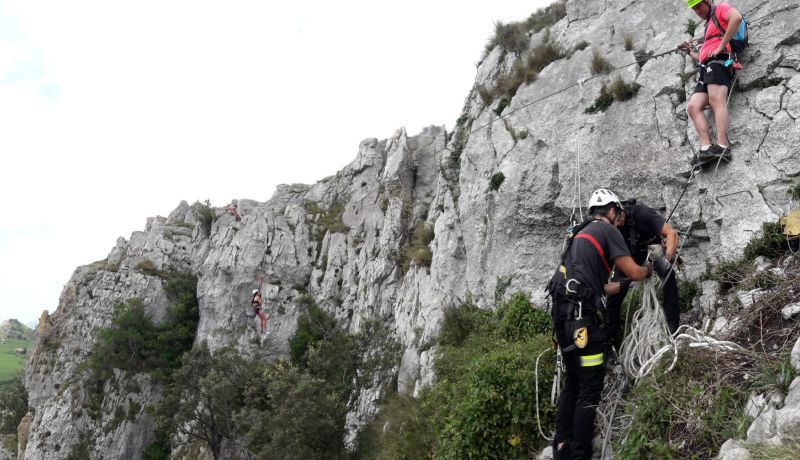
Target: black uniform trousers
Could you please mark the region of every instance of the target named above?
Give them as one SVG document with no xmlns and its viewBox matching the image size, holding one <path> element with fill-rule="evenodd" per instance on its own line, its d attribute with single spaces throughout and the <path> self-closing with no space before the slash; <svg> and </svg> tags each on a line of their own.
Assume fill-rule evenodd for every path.
<svg viewBox="0 0 800 460">
<path fill-rule="evenodd" d="M 573 308 L 577 309 L 577 305 L 563 298 L 553 298 L 553 310 L 556 338 L 562 350 L 566 370 L 566 381 L 560 398 L 557 419 L 557 427 L 554 439 L 554 459 L 592 459 L 592 442 L 594 435 L 596 408 L 599 403 L 604 384 L 605 370 L 604 360 L 606 347 L 606 337 L 604 329 L 596 320 L 592 319 L 587 327 L 589 341 L 587 346 L 582 349 L 574 348 L 570 351 L 563 352 L 568 347 L 574 343 L 571 329 L 568 324 L 573 318 Z M 583 317 L 589 319 L 591 311 L 584 306 Z M 563 442 L 565 446 L 560 451 L 556 448 Z"/>
</svg>

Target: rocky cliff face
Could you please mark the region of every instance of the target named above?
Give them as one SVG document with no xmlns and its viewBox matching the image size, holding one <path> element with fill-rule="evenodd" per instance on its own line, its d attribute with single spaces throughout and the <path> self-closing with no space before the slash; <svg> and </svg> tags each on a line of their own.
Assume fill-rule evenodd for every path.
<svg viewBox="0 0 800 460">
<path fill-rule="evenodd" d="M 333 176 L 311 185 L 283 185 L 267 203 L 240 199 L 241 222 L 217 207 L 213 218 L 203 223 L 185 202 L 168 216 L 149 219 L 145 230 L 118 241 L 106 260 L 78 268 L 63 290 L 57 310 L 40 324 L 40 339 L 24 375 L 33 413 L 23 459 L 61 458 L 90 438 L 94 444 L 92 458 L 136 458 L 153 437 L 153 420 L 140 408 L 159 400 L 159 387 L 146 376 L 121 377 L 106 386 L 102 420 L 92 420 L 78 409 L 87 396 L 73 376 L 94 342 L 97 329 L 108 326 L 115 303 L 140 297 L 153 319 L 163 320 L 168 303 L 163 282 L 153 271 L 173 271 L 197 276 L 200 317 L 197 339 L 216 349 L 230 344 L 251 357 L 269 361 L 285 357 L 300 309 L 297 299 L 306 292 L 355 333 L 366 320 L 378 319 L 393 330 L 404 351 L 397 358 L 398 390 L 412 394 L 431 381 L 431 350 L 444 309 L 470 296 L 486 309 L 514 291 L 524 291 L 540 301 L 571 215 L 595 187 L 606 187 L 656 208 L 672 209 L 683 189 L 696 137 L 684 110 L 694 82 L 684 77 L 694 69 L 689 59 L 677 53 L 622 68 L 608 77 L 590 79 L 565 92 L 555 92 L 589 77 L 593 49 L 600 50 L 614 67 L 636 62 L 635 50 L 661 54 L 687 39 L 685 23 L 692 15 L 680 1 L 653 6 L 620 0 L 569 0 L 566 17 L 550 28 L 550 38 L 568 50 L 584 39 L 590 47 L 547 65 L 532 84 L 522 84 L 510 100 L 484 103 L 478 85 L 491 85 L 511 71 L 519 58 L 497 47 L 483 60 L 454 134 L 434 126 L 413 137 L 401 129 L 388 139 L 362 141 L 355 160 Z M 793 205 L 786 191 L 800 170 L 800 74 L 800 8 L 768 14 L 792 3 L 742 0 L 735 4 L 753 20 L 751 43 L 731 104 L 734 162 L 721 168 L 715 180 L 704 174 L 689 187 L 672 220 L 683 229 L 699 214 L 706 225 L 686 245 L 687 275 L 696 278 L 708 261 L 737 254 L 763 221 L 774 221 Z M 613 103 L 604 113 L 584 114 L 599 93 L 602 82 L 618 75 L 641 86 L 634 99 Z M 271 334 L 260 339 L 253 319 L 247 315 L 249 295 L 263 272 Z M 362 389 L 348 419 L 349 441 L 377 409 L 378 387 Z M 417 227 L 427 225 L 434 229 L 431 264 L 402 263 Z M 498 188 L 490 187 L 490 178 L 499 172 L 505 177 Z M 634 36 L 635 49 L 628 51 L 623 44 L 626 33 Z M 545 31 L 530 35 L 532 46 L 543 40 Z M 112 418 L 121 407 L 127 415 L 121 422 Z"/>
</svg>

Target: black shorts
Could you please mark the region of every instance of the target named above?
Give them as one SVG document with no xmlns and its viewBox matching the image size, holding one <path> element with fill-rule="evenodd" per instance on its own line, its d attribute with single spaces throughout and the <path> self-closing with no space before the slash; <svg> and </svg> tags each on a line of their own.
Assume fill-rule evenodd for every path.
<svg viewBox="0 0 800 460">
<path fill-rule="evenodd" d="M 712 84 L 726 86 L 730 92 L 734 71 L 731 67 L 725 67 L 723 63 L 715 62 L 700 67 L 698 82 L 694 89 L 694 93 L 707 93 L 707 85 Z"/>
</svg>

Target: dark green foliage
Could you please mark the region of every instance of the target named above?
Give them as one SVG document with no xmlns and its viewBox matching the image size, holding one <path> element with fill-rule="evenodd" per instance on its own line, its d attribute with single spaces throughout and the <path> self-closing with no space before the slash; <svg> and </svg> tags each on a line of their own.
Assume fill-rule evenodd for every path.
<svg viewBox="0 0 800 460">
<path fill-rule="evenodd" d="M 550 340 L 543 334 L 534 340 L 497 346 L 494 350 L 478 358 L 471 367 L 465 392 L 448 418 L 443 431 L 439 451 L 442 458 L 451 459 L 476 458 L 527 458 L 547 443 L 539 438 L 535 417 L 536 392 L 533 361 L 538 354 L 552 347 Z M 549 396 L 546 391 L 539 391 L 540 414 L 546 427 L 553 424 L 556 409 L 548 404 Z M 552 382 L 552 359 L 540 361 L 540 389 L 549 388 Z"/>
<path fill-rule="evenodd" d="M 535 72 L 539 72 L 551 63 L 568 56 L 568 53 L 563 50 L 560 45 L 553 41 L 548 31 L 544 36 L 541 43 L 535 46 L 529 55 L 527 61 L 527 67 Z"/>
<path fill-rule="evenodd" d="M 529 339 L 539 334 L 548 335 L 552 330 L 552 323 L 551 316 L 543 310 L 532 305 L 526 295 L 521 292 L 517 292 L 506 302 L 500 305 L 497 310 L 497 315 L 499 319 L 498 326 L 498 332 L 500 337 L 510 341 L 521 341 Z"/>
<path fill-rule="evenodd" d="M 725 356 L 695 348 L 691 353 L 680 354 L 676 369 L 668 373 L 657 371 L 636 385 L 627 404 L 629 414 L 635 419 L 619 451 L 620 458 L 714 458 L 718 453 L 720 445 L 728 438 L 742 439 L 750 422 L 742 412 L 748 393 L 741 379 L 731 379 Z"/>
<path fill-rule="evenodd" d="M 414 229 L 413 237 L 409 243 L 404 245 L 401 249 L 401 266 L 404 274 L 407 272 L 413 262 L 419 267 L 430 267 L 432 260 L 432 252 L 430 245 L 435 236 L 433 227 L 427 224 L 419 224 Z"/>
<path fill-rule="evenodd" d="M 345 210 L 345 205 L 341 203 L 334 203 L 326 210 L 321 209 L 317 203 L 310 202 L 304 206 L 308 214 L 319 216 L 315 222 L 315 228 L 312 236 L 315 241 L 321 243 L 324 237 L 328 232 L 333 233 L 347 233 L 351 229 L 341 220 Z"/>
<path fill-rule="evenodd" d="M 487 55 L 494 47 L 499 46 L 505 51 L 519 55 L 527 49 L 529 44 L 529 40 L 525 24 L 521 23 L 511 23 L 507 24 L 497 21 L 495 24 L 495 34 L 487 45 L 486 50 Z"/>
<path fill-rule="evenodd" d="M 497 191 L 505 180 L 505 176 L 502 172 L 498 172 L 493 174 L 490 180 L 489 189 L 493 191 Z"/>
<path fill-rule="evenodd" d="M 309 349 L 328 336 L 334 333 L 338 328 L 336 320 L 323 310 L 314 304 L 312 299 L 312 302 L 304 312 L 298 317 L 297 324 L 297 330 L 290 340 L 290 354 L 292 362 L 296 365 L 303 367 L 308 367 L 308 353 Z"/>
<path fill-rule="evenodd" d="M 698 286 L 695 282 L 687 281 L 678 281 L 678 293 L 680 312 L 688 312 L 692 307 L 692 303 L 699 290 Z"/>
<path fill-rule="evenodd" d="M 686 33 L 692 37 L 694 36 L 698 23 L 692 19 L 688 19 L 686 24 L 686 28 L 685 29 Z"/>
<path fill-rule="evenodd" d="M 593 49 L 593 54 L 591 63 L 590 67 L 592 75 L 596 75 L 608 72 L 612 69 L 611 64 L 607 61 L 603 55 L 597 48 Z"/>
<path fill-rule="evenodd" d="M 206 238 L 210 235 L 211 228 L 213 223 L 216 219 L 216 214 L 210 206 L 209 200 L 206 200 L 204 204 L 198 201 L 192 204 L 191 208 L 194 216 L 200 223 Z"/>
<path fill-rule="evenodd" d="M 444 316 L 439 334 L 439 344 L 443 345 L 460 346 L 469 335 L 476 331 L 480 330 L 490 324 L 492 320 L 492 316 L 491 312 L 482 310 L 469 302 L 467 302 L 458 307 L 452 307 L 445 309 Z"/>
<path fill-rule="evenodd" d="M 602 112 L 606 110 L 613 103 L 614 97 L 608 85 L 604 83 L 601 87 L 600 94 L 596 99 L 593 104 L 585 109 L 585 113 L 590 114 L 598 112 Z"/>
<path fill-rule="evenodd" d="M 440 333 L 440 340 L 435 362 L 436 386 L 422 392 L 417 400 L 398 395 L 390 395 L 381 414 L 363 431 L 359 441 L 359 459 L 409 459 L 432 458 L 452 459 L 475 458 L 533 458 L 548 442 L 539 437 L 536 422 L 535 360 L 537 356 L 546 351 L 539 364 L 539 405 L 543 431 L 548 433 L 554 429 L 555 408 L 549 404 L 549 391 L 553 376 L 552 343 L 549 334 L 537 334 L 548 320 L 531 307 L 524 294 L 516 293 L 496 314 L 478 309 L 468 301 L 460 307 L 446 310 Z"/>
<path fill-rule="evenodd" d="M 84 460 L 89 459 L 94 447 L 94 439 L 86 432 L 81 432 L 77 443 L 73 445 L 69 454 L 65 457 L 65 460 Z"/>
<path fill-rule="evenodd" d="M 610 84 L 604 83 L 601 87 L 600 93 L 593 105 L 586 108 L 584 113 L 591 114 L 600 111 L 605 111 L 612 104 L 614 100 L 619 101 L 624 101 L 630 99 L 635 96 L 638 92 L 640 85 L 633 83 L 627 83 L 619 76 Z"/>
<path fill-rule="evenodd" d="M 510 103 L 511 99 L 510 97 L 506 95 L 507 96 L 503 96 L 494 111 L 496 115 L 501 116 L 503 111 Z"/>
<path fill-rule="evenodd" d="M 170 455 L 170 447 L 169 442 L 161 443 L 157 441 L 145 448 L 142 454 L 142 460 L 168 460 Z"/>
<path fill-rule="evenodd" d="M 559 0 L 544 8 L 539 9 L 535 12 L 526 20 L 527 28 L 528 29 L 534 32 L 538 32 L 555 24 L 566 16 L 566 0 Z"/>
<path fill-rule="evenodd" d="M 725 293 L 732 288 L 740 284 L 750 274 L 754 271 L 752 264 L 745 259 L 742 258 L 733 260 L 720 262 L 711 274 L 710 278 L 720 283 L 721 292 Z"/>
<path fill-rule="evenodd" d="M 616 101 L 624 101 L 633 98 L 637 93 L 641 86 L 636 83 L 628 83 L 623 80 L 621 76 L 619 76 L 611 83 L 610 90 Z"/>
<path fill-rule="evenodd" d="M 183 354 L 192 347 L 199 318 L 198 301 L 196 295 L 196 278 L 186 275 L 159 273 L 165 281 L 167 296 L 172 303 L 163 322 L 157 326 L 147 315 L 141 299 L 131 299 L 127 303 L 115 305 L 110 328 L 98 330 L 96 343 L 85 364 L 84 385 L 88 394 L 84 404 L 91 417 L 98 419 L 102 405 L 104 384 L 113 376 L 114 369 L 135 373 L 146 372 L 162 383 L 167 383 L 173 370 L 181 366 Z"/>
<path fill-rule="evenodd" d="M 259 458 L 304 459 L 340 459 L 345 458 L 343 439 L 345 432 L 345 418 L 348 408 L 347 404 L 325 380 L 306 373 L 295 367 L 283 363 L 275 366 L 267 372 L 266 397 L 273 403 L 267 417 L 261 417 L 261 423 L 266 423 L 266 433 L 261 435 L 261 441 L 270 440 L 258 450 Z"/>
<path fill-rule="evenodd" d="M 104 381 L 111 377 L 113 368 L 134 372 L 148 372 L 158 379 L 165 380 L 170 372 L 181 365 L 181 356 L 192 347 L 199 317 L 198 301 L 196 295 L 196 278 L 190 276 L 175 274 L 161 274 L 166 281 L 165 289 L 172 304 L 163 323 L 155 325 L 145 312 L 145 308 L 140 299 L 131 299 L 125 304 L 117 304 L 114 309 L 111 327 L 98 331 L 96 345 L 89 358 L 88 365 L 95 378 Z"/>
<path fill-rule="evenodd" d="M 776 223 L 766 222 L 762 226 L 761 235 L 753 237 L 744 249 L 744 255 L 746 259 L 751 261 L 759 256 L 763 256 L 769 259 L 783 255 L 788 250 L 788 246 L 780 224 Z"/>
<path fill-rule="evenodd" d="M 430 421 L 438 416 L 431 411 L 436 407 L 428 398 L 423 397 L 419 399 L 403 394 L 393 393 L 387 397 L 377 418 L 367 426 L 359 437 L 358 448 L 355 457 L 364 460 L 424 459 L 433 451 L 436 440 L 436 430 L 432 430 Z"/>
<path fill-rule="evenodd" d="M 535 46 L 532 51 L 515 62 L 512 72 L 508 74 L 500 74 L 496 79 L 493 87 L 482 86 L 478 88 L 478 92 L 484 104 L 488 105 L 499 97 L 503 98 L 494 112 L 499 116 L 510 103 L 520 85 L 534 82 L 538 77 L 539 72 L 551 63 L 568 56 L 568 53 L 555 43 L 548 32 L 542 37 L 542 42 Z"/>
<path fill-rule="evenodd" d="M 787 189 L 787 194 L 788 194 L 795 200 L 800 200 L 800 182 L 792 186 Z"/>
<path fill-rule="evenodd" d="M 651 59 L 654 54 L 654 51 L 647 51 L 643 49 L 638 50 L 634 51 L 634 57 L 639 68 L 641 68 Z"/>
<path fill-rule="evenodd" d="M 212 355 L 204 343 L 182 356 L 183 365 L 171 375 L 172 384 L 167 387 L 156 411 L 156 419 L 159 431 L 165 433 L 180 433 L 186 436 L 189 442 L 196 441 L 203 441 L 209 446 L 215 459 L 219 459 L 223 443 L 227 439 L 235 439 L 243 429 L 244 421 L 236 418 L 235 414 L 244 407 L 245 387 L 256 377 L 259 367 L 245 361 L 234 349 L 221 349 Z"/>
<path fill-rule="evenodd" d="M 0 392 L 0 434 L 16 434 L 19 423 L 26 414 L 28 410 L 28 395 L 22 379 L 21 373 L 8 383 Z"/>
<path fill-rule="evenodd" d="M 585 49 L 589 46 L 588 42 L 584 40 L 582 40 L 575 44 L 575 45 L 573 49 L 575 51 L 581 51 Z"/>
</svg>

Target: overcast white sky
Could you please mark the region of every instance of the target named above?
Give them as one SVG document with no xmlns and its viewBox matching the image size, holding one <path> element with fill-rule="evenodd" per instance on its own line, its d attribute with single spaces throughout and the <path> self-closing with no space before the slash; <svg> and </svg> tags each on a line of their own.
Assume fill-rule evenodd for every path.
<svg viewBox="0 0 800 460">
<path fill-rule="evenodd" d="M 55 310 L 61 290 L 77 266 L 105 258 L 118 237 L 144 228 L 147 216 L 166 215 L 181 202 L 209 199 L 217 206 L 236 198 L 269 199 L 278 183 L 312 182 L 334 173 L 355 158 L 359 141 L 368 137 L 386 138 L 403 125 L 412 134 L 431 124 L 453 126 L 475 75 L 475 66 L 496 21 L 522 20 L 549 0 L 435 1 L 407 0 L 403 2 L 306 0 L 290 2 L 241 1 L 0 0 L 0 193 L 5 211 L 0 216 L 0 319 L 37 320 L 42 310 Z"/>
</svg>

